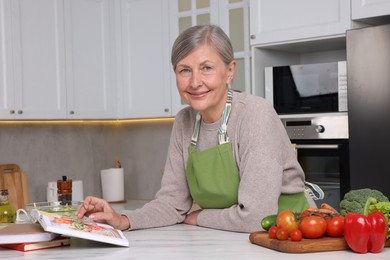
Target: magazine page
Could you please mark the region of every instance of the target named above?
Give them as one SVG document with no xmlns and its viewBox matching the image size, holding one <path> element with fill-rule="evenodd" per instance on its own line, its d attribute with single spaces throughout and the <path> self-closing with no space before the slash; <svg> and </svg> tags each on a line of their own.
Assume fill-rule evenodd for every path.
<svg viewBox="0 0 390 260">
<path fill-rule="evenodd" d="M 129 247 L 129 242 L 120 230 L 115 229 L 108 225 L 97 223 L 86 217 L 81 219 L 77 218 L 74 214 L 69 214 L 63 215 L 56 213 L 43 211 L 36 209 L 32 209 L 30 215 L 40 223 L 45 231 L 51 232 L 68 236 L 76 237 L 80 238 L 112 244 L 122 246 Z"/>
</svg>

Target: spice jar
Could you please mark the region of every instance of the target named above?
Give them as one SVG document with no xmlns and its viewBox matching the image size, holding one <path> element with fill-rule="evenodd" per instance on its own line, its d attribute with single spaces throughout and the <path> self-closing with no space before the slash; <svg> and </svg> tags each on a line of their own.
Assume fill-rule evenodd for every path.
<svg viewBox="0 0 390 260">
<path fill-rule="evenodd" d="M 72 198 L 72 181 L 71 179 L 67 179 L 67 176 L 62 176 L 62 180 L 58 180 L 57 183 L 57 189 L 58 201 L 60 201 L 63 205 L 67 204 L 71 204 Z"/>
<path fill-rule="evenodd" d="M 16 216 L 16 211 L 14 207 L 9 203 L 8 198 L 8 189 L 2 189 L 4 190 L 0 190 L 0 223 L 11 223 L 15 222 Z"/>
</svg>

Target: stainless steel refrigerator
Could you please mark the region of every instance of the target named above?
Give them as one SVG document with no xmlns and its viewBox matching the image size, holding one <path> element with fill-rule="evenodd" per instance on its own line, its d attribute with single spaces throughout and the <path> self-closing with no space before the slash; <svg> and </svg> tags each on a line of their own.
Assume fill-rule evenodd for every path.
<svg viewBox="0 0 390 260">
<path fill-rule="evenodd" d="M 366 188 L 373 188 L 381 191 L 390 198 L 390 24 L 360 29 L 355 29 L 347 31 L 347 71 L 349 123 L 349 137 L 350 179 L 351 189 Z"/>
</svg>

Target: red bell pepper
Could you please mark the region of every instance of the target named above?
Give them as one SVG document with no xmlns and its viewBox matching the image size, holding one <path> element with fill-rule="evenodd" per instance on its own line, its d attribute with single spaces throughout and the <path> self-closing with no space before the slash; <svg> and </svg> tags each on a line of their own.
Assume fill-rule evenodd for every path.
<svg viewBox="0 0 390 260">
<path fill-rule="evenodd" d="M 344 236 L 346 241 L 348 245 L 354 252 L 361 253 L 365 253 L 369 252 L 376 253 L 381 252 L 385 245 L 388 225 L 387 219 L 383 213 L 379 211 L 374 211 L 366 216 L 362 214 L 358 213 L 347 213 L 344 220 Z"/>
</svg>

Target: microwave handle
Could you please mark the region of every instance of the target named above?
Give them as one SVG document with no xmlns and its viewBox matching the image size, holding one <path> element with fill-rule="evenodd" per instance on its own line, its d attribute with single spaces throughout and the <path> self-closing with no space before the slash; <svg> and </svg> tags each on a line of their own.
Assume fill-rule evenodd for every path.
<svg viewBox="0 0 390 260">
<path fill-rule="evenodd" d="M 339 145 L 335 144 L 330 144 L 318 145 L 302 144 L 296 144 L 295 147 L 297 149 L 338 149 L 339 147 Z"/>
</svg>

